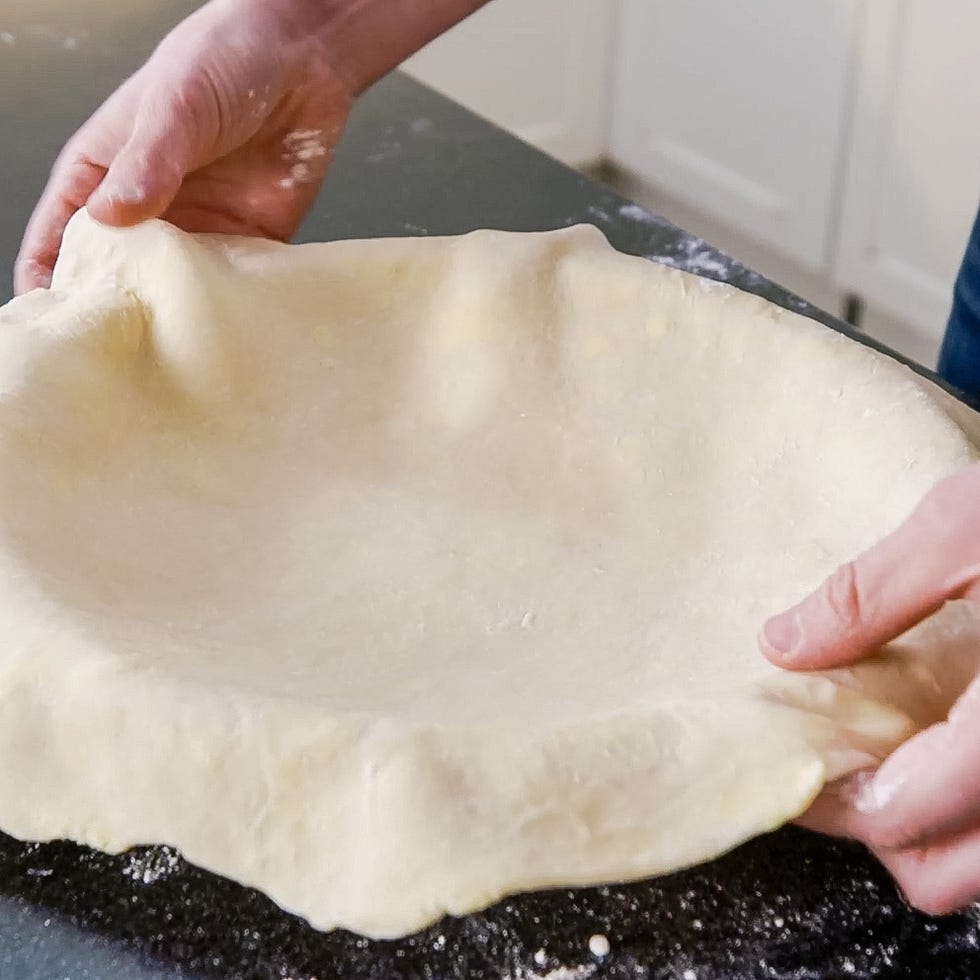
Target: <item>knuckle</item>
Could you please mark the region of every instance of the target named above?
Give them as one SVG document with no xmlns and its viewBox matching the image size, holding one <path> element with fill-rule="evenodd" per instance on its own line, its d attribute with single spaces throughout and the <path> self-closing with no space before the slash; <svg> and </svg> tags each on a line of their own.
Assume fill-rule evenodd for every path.
<svg viewBox="0 0 980 980">
<path fill-rule="evenodd" d="M 93 186 L 105 175 L 107 168 L 97 163 L 84 154 L 73 152 L 59 157 L 52 168 L 50 187 L 56 188 L 61 198 L 74 204 L 84 204 L 84 200 L 79 200 L 82 190 Z"/>
<path fill-rule="evenodd" d="M 865 604 L 860 587 L 858 567 L 853 561 L 840 566 L 826 581 L 821 594 L 823 600 L 836 620 L 846 626 L 856 625 L 864 621 Z"/>
<path fill-rule="evenodd" d="M 903 850 L 913 845 L 918 838 L 911 828 L 903 823 L 883 822 L 867 829 L 866 834 L 867 842 L 872 848 L 890 851 Z"/>
</svg>

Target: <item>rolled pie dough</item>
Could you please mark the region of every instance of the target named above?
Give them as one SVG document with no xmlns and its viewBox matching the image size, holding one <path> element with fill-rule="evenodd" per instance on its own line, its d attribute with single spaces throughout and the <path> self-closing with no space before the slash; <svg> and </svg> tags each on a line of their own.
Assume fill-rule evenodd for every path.
<svg viewBox="0 0 980 980">
<path fill-rule="evenodd" d="M 899 650 L 856 671 L 800 677 L 771 668 L 756 650 L 757 627 L 903 519 L 931 484 L 974 459 L 970 441 L 909 371 L 837 334 L 752 296 L 613 251 L 595 229 L 293 246 L 184 234 L 158 221 L 125 232 L 101 228 L 82 212 L 70 224 L 51 290 L 28 294 L 0 310 L 0 828 L 23 839 L 69 838 L 110 852 L 153 841 L 177 846 L 190 861 L 258 888 L 316 926 L 393 937 L 520 890 L 638 878 L 708 859 L 801 813 L 826 781 L 880 758 L 945 707 Z M 950 608 L 935 628 L 960 637 L 964 610 Z"/>
</svg>

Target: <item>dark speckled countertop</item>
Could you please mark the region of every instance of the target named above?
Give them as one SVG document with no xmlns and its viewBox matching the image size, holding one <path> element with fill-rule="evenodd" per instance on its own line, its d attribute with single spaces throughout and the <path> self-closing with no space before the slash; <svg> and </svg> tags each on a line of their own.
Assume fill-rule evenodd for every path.
<svg viewBox="0 0 980 980">
<path fill-rule="evenodd" d="M 319 934 L 254 892 L 194 868 L 167 848 L 147 848 L 113 858 L 69 844 L 22 844 L 0 834 L 0 980 L 152 980 L 232 978 L 315 980 L 719 980 L 733 978 L 899 978 L 950 980 L 980 977 L 980 928 L 976 911 L 933 921 L 908 909 L 880 867 L 860 848 L 786 828 L 748 844 L 719 861 L 653 882 L 517 897 L 476 916 L 444 921 L 423 934 L 397 942 L 370 942 L 345 933 Z M 379 84 L 359 103 L 319 202 L 300 233 L 301 240 L 458 233 L 482 226 L 531 231 L 589 221 L 602 229 L 617 248 L 742 287 L 843 330 L 842 324 L 679 229 L 533 150 L 407 78 L 396 75 Z M 0 231 L 0 301 L 10 297 L 9 280 L 19 236 L 55 153 L 69 134 L 128 71 L 138 65 L 165 28 L 195 4 L 189 0 L 150 0 L 121 15 L 114 5 L 36 0 L 6 0 L 0 11 L 0 109 L 3 191 Z M 588 938 L 596 932 L 607 936 L 612 952 L 601 960 L 589 953 Z"/>
</svg>

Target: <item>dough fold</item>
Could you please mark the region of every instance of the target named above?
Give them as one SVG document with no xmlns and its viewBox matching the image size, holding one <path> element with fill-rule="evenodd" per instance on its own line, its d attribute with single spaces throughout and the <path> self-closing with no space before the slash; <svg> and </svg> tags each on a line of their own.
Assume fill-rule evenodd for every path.
<svg viewBox="0 0 980 980">
<path fill-rule="evenodd" d="M 801 813 L 826 782 L 879 759 L 946 710 L 972 674 L 980 637 L 971 608 L 955 603 L 877 658 L 854 670 L 803 676 L 776 671 L 756 651 L 758 625 L 899 523 L 932 484 L 974 460 L 974 449 L 937 394 L 899 364 L 761 299 L 614 251 L 595 229 L 293 246 L 185 234 L 161 222 L 111 231 L 79 213 L 69 226 L 51 290 L 31 293 L 0 309 L 0 829 L 26 840 L 68 838 L 111 852 L 145 842 L 173 844 L 192 862 L 257 888 L 316 926 L 393 937 L 521 890 L 645 877 L 706 860 Z"/>
</svg>

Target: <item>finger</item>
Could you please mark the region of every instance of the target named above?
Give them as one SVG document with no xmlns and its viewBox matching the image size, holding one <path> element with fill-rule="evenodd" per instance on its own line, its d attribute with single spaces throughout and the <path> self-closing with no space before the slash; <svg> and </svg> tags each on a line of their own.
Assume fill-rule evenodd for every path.
<svg viewBox="0 0 980 980">
<path fill-rule="evenodd" d="M 16 294 L 36 288 L 48 286 L 60 247 L 65 227 L 73 214 L 83 206 L 105 175 L 105 169 L 85 158 L 71 158 L 65 163 L 59 162 L 54 167 L 48 184 L 28 224 L 15 265 L 14 280 Z"/>
<path fill-rule="evenodd" d="M 977 576 L 980 547 L 976 534 L 964 533 L 969 527 L 980 489 L 979 471 L 974 466 L 936 486 L 902 526 L 855 560 L 841 567 L 799 605 L 767 621 L 759 639 L 761 650 L 777 665 L 794 669 L 824 669 L 853 663 L 901 634 L 937 610 L 947 599 L 958 597 Z"/>
<path fill-rule="evenodd" d="M 942 915 L 951 913 L 980 898 L 980 829 L 927 848 L 906 850 L 874 849 L 874 853 L 893 876 L 910 904 L 929 915 Z"/>
<path fill-rule="evenodd" d="M 132 134 L 113 159 L 104 178 L 87 203 L 89 211 L 95 219 L 105 224 L 123 227 L 163 215 L 176 197 L 187 174 L 192 169 L 199 154 L 190 120 L 182 118 L 180 104 L 173 98 L 145 99 L 138 111 Z"/>
<path fill-rule="evenodd" d="M 793 821 L 797 825 L 816 832 L 832 836 L 853 839 L 862 839 L 865 815 L 855 808 L 855 802 L 861 795 L 874 775 L 871 771 L 861 770 L 826 786 L 806 811 Z"/>
<path fill-rule="evenodd" d="M 930 727 L 898 748 L 863 786 L 854 799 L 854 813 L 849 822 L 851 833 L 875 847 L 900 848 L 924 844 L 960 833 L 980 820 L 980 680 L 976 680 L 951 711 L 948 720 Z"/>
</svg>

